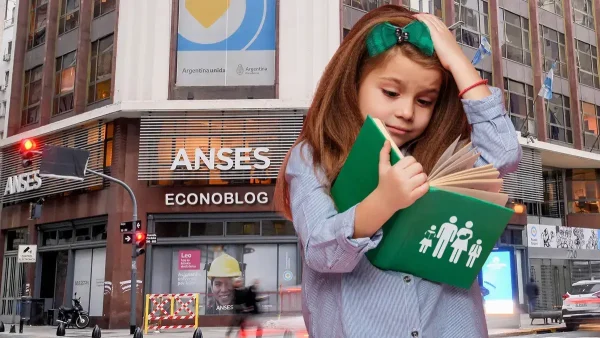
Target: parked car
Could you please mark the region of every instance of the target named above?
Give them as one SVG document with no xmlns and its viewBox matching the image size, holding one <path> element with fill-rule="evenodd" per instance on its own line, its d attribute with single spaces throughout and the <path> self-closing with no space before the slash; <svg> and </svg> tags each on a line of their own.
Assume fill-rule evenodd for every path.
<svg viewBox="0 0 600 338">
<path fill-rule="evenodd" d="M 563 295 L 562 316 L 568 330 L 577 330 L 580 324 L 583 324 L 593 322 L 597 323 L 600 322 L 600 280 L 584 280 L 574 283 L 572 286 L 572 292 Z"/>
</svg>

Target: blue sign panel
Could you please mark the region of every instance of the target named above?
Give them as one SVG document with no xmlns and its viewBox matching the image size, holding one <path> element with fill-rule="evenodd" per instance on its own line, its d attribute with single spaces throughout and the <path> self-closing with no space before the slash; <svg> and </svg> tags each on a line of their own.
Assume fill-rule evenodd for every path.
<svg viewBox="0 0 600 338">
<path fill-rule="evenodd" d="M 499 248 L 491 253 L 482 268 L 480 279 L 481 288 L 487 314 L 513 314 L 515 310 L 515 303 L 516 287 L 513 249 L 509 248 Z"/>
</svg>

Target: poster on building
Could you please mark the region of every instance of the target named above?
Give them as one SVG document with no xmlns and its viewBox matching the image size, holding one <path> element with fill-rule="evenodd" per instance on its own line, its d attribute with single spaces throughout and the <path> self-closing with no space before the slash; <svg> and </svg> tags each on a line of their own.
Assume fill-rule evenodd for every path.
<svg viewBox="0 0 600 338">
<path fill-rule="evenodd" d="M 201 251 L 199 250 L 180 250 L 179 253 L 179 270 L 200 270 Z"/>
<path fill-rule="evenodd" d="M 541 242 L 542 244 L 540 237 L 541 237 L 540 230 L 541 225 L 537 224 L 528 224 L 527 227 L 527 241 L 528 247 L 542 247 Z"/>
<path fill-rule="evenodd" d="M 495 250 L 490 254 L 482 268 L 481 274 L 482 282 L 482 288 L 486 290 L 484 294 L 484 303 L 486 314 L 513 314 L 515 310 L 514 285 L 512 266 L 512 258 L 513 252 L 509 250 Z"/>
<path fill-rule="evenodd" d="M 177 67 L 176 86 L 255 86 L 274 85 L 275 79 L 276 0 L 179 0 L 179 13 L 177 51 Z"/>
</svg>

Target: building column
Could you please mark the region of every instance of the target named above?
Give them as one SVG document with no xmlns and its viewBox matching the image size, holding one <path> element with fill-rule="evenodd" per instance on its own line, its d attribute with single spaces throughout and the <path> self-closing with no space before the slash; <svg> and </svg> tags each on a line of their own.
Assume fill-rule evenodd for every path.
<svg viewBox="0 0 600 338">
<path fill-rule="evenodd" d="M 85 111 L 87 104 L 88 76 L 88 70 L 91 47 L 91 25 L 93 13 L 93 0 L 81 0 L 80 7 L 80 12 L 79 35 L 77 47 L 75 80 L 74 99 L 74 110 L 77 115 Z"/>
<path fill-rule="evenodd" d="M 27 41 L 29 14 L 29 0 L 20 0 L 18 4 L 18 8 L 15 26 L 16 32 L 14 43 L 13 72 L 11 87 L 8 127 L 7 130 L 7 137 L 17 134 L 21 125 L 23 102 L 22 98 L 23 94 L 24 68 L 24 62 L 27 45 Z"/>
<path fill-rule="evenodd" d="M 456 15 L 454 5 L 454 1 L 452 0 L 442 0 L 443 15 L 445 24 L 449 27 L 451 25 L 455 22 L 455 17 Z M 433 2 L 432 0 L 432 4 L 433 6 Z"/>
<path fill-rule="evenodd" d="M 492 59 L 492 67 L 493 83 L 492 85 L 500 89 L 504 92 L 503 68 L 502 65 L 503 60 L 499 34 L 499 24 L 498 14 L 500 9 L 499 6 L 499 0 L 490 0 L 489 3 L 488 18 L 490 25 L 489 34 L 490 32 L 490 42 L 492 49 L 491 57 Z"/>
<path fill-rule="evenodd" d="M 129 323 L 131 290 L 136 290 L 135 282 L 131 283 L 131 245 L 122 244 L 122 235 L 118 223 L 132 220 L 132 205 L 130 197 L 126 190 L 118 184 L 111 183 L 109 189 L 109 209 L 107 233 L 107 252 L 112 253 L 106 257 L 105 274 L 105 280 L 112 282 L 112 294 L 104 296 L 104 315 L 108 320 L 108 328 L 112 329 L 128 327 Z M 137 180 L 139 140 L 139 119 L 119 119 L 115 121 L 115 126 L 111 172 L 111 176 L 121 180 L 128 184 L 134 192 L 137 200 L 138 212 L 138 219 L 142 221 L 142 227 L 145 232 L 147 225 L 146 208 L 144 194 L 146 189 L 145 182 Z M 137 325 L 142 326 L 143 302 L 144 298 L 143 285 L 137 287 Z M 137 279 L 144 281 L 144 272 L 145 256 L 141 255 L 137 260 Z M 122 289 L 121 282 L 130 282 L 131 288 L 127 290 Z M 125 166 L 126 161 L 129 165 Z"/>
<path fill-rule="evenodd" d="M 533 74 L 535 114 L 536 124 L 536 135 L 538 140 L 545 143 L 547 134 L 546 129 L 546 117 L 544 107 L 544 102 L 543 98 L 537 95 L 543 84 L 544 73 L 543 69 L 544 61 L 541 40 L 541 31 L 540 31 L 538 15 L 539 10 L 536 1 L 531 1 L 528 3 L 529 7 L 529 25 L 532 65 Z"/>
<path fill-rule="evenodd" d="M 568 76 L 570 103 L 571 126 L 572 126 L 574 148 L 579 149 L 583 149 L 583 140 L 581 122 L 580 94 L 579 92 L 578 73 L 575 43 L 574 30 L 572 18 L 572 0 L 563 0 L 563 13 L 565 28 L 565 37 L 567 60 Z"/>
<path fill-rule="evenodd" d="M 48 20 L 46 28 L 46 39 L 44 47 L 45 57 L 43 68 L 42 89 L 40 107 L 40 126 L 47 125 L 50 121 L 52 110 L 54 94 L 54 87 L 55 83 L 54 79 L 55 67 L 55 61 L 56 45 L 58 29 L 58 17 L 60 5 L 60 0 L 49 0 L 48 5 Z"/>
</svg>

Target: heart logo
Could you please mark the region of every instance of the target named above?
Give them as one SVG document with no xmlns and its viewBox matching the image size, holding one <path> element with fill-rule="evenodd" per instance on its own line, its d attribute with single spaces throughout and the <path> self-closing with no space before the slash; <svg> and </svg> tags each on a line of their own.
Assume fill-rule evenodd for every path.
<svg viewBox="0 0 600 338">
<path fill-rule="evenodd" d="M 187 10 L 203 27 L 207 28 L 213 25 L 229 8 L 231 0 L 185 0 L 185 7 Z"/>
</svg>

